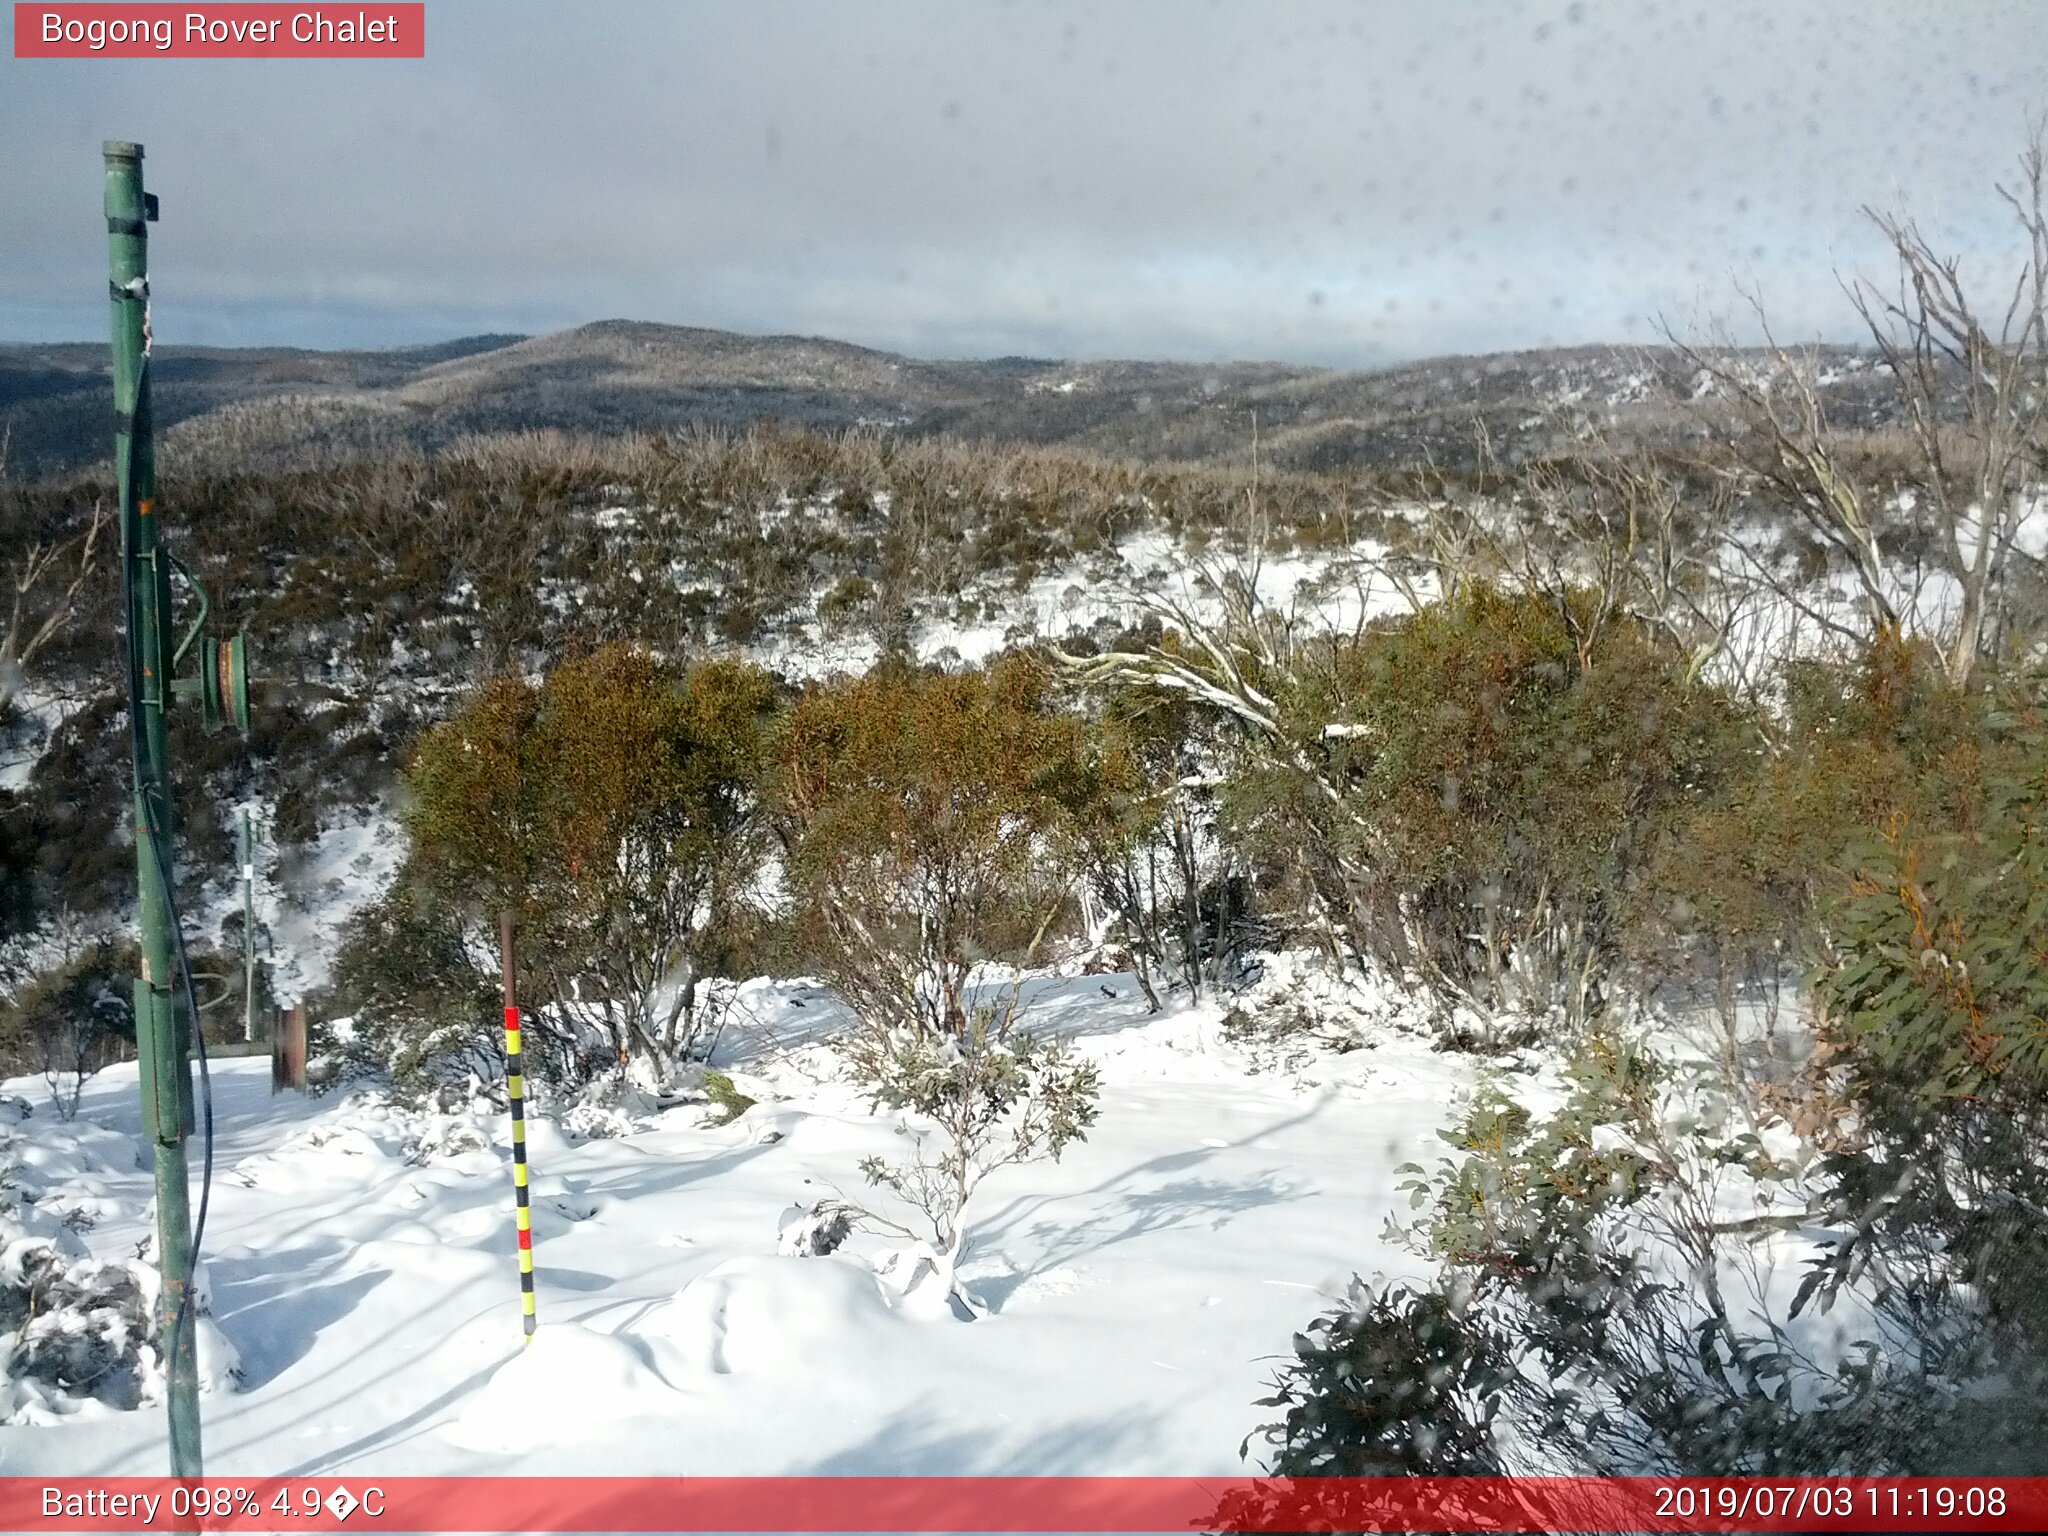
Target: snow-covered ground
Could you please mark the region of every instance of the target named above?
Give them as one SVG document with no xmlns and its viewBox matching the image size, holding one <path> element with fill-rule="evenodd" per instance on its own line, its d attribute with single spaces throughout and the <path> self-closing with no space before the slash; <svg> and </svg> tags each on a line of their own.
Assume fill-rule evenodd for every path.
<svg viewBox="0 0 2048 1536">
<path fill-rule="evenodd" d="M 0 791 L 22 791 L 29 783 L 39 761 L 65 720 L 82 706 L 82 700 L 68 695 L 53 694 L 28 686 L 13 700 L 14 718 L 5 730 L 0 730 Z"/>
<path fill-rule="evenodd" d="M 981 664 L 1011 646 L 1043 639 L 1061 640 L 1081 629 L 1113 634 L 1158 613 L 1154 600 L 1161 598 L 1179 612 L 1214 624 L 1224 611 L 1215 583 L 1222 578 L 1248 580 L 1270 612 L 1297 620 L 1310 630 L 1352 631 L 1369 620 L 1406 612 L 1435 595 L 1434 579 L 1418 575 L 1406 593 L 1384 573 L 1388 547 L 1369 537 L 1346 549 L 1324 549 L 1247 561 L 1241 554 L 1197 554 L 1167 529 L 1152 526 L 1088 558 L 1055 567 L 1019 584 L 1006 571 L 989 574 L 964 593 L 981 617 L 965 621 L 949 615 L 947 602 L 927 597 L 913 644 L 919 660 L 956 666 Z M 829 634 L 820 622 L 794 622 L 748 652 L 750 658 L 789 677 L 810 678 L 864 670 L 880 656 L 873 638 L 863 635 Z M 1399 505 L 1378 510 L 1397 518 L 1411 510 Z M 813 610 L 824 593 L 822 588 L 810 596 Z"/>
<path fill-rule="evenodd" d="M 1354 1271 L 1417 1275 L 1421 1263 L 1383 1237 L 1388 1216 L 1407 1212 L 1396 1166 L 1441 1151 L 1434 1139 L 1473 1068 L 1384 1017 L 1356 1050 L 1250 1054 L 1226 1039 L 1210 1002 L 1147 1018 L 1131 977 L 1108 975 L 1033 982 L 1029 1023 L 1073 1035 L 1102 1071 L 1099 1124 L 1059 1162 L 999 1171 L 976 1194 L 962 1279 L 991 1309 L 973 1322 L 905 1303 L 875 1275 L 886 1241 L 863 1236 L 831 1258 L 777 1257 L 778 1218 L 836 1187 L 860 1193 L 859 1158 L 901 1147 L 890 1120 L 870 1112 L 823 1042 L 837 1015 L 828 993 L 806 981 L 750 983 L 720 1059 L 760 1102 L 729 1126 L 709 1127 L 703 1105 L 670 1109 L 630 1137 L 571 1143 L 547 1120 L 531 1131 L 540 1335 L 522 1351 L 505 1118 L 484 1111 L 423 1121 L 369 1099 L 272 1098 L 264 1060 L 216 1064 L 217 1164 L 204 1250 L 218 1326 L 241 1356 L 241 1387 L 203 1398 L 208 1473 L 1231 1473 L 1277 1354 Z M 41 1210 L 87 1210 L 96 1255 L 132 1254 L 151 1221 L 132 1066 L 89 1083 L 78 1123 L 31 1120 Z M 0 1428 L 0 1466 L 13 1473 L 150 1474 L 163 1468 L 163 1411 L 87 1408 L 59 1422 Z M 422 1139 L 455 1148 L 464 1122 L 485 1130 L 489 1149 L 416 1153 Z M 40 1099 L 32 1078 L 9 1090 Z"/>
<path fill-rule="evenodd" d="M 356 912 L 391 886 L 406 852 L 406 841 L 395 816 L 385 807 L 363 808 L 353 817 L 325 827 L 311 845 L 282 855 L 265 833 L 269 820 L 259 812 L 256 881 L 256 930 L 266 936 L 263 956 L 275 994 L 285 1004 L 299 1001 L 326 982 L 336 934 Z M 228 915 L 239 915 L 239 888 L 231 882 L 210 895 L 215 942 L 232 951 L 240 942 L 230 943 L 223 925 Z"/>
</svg>

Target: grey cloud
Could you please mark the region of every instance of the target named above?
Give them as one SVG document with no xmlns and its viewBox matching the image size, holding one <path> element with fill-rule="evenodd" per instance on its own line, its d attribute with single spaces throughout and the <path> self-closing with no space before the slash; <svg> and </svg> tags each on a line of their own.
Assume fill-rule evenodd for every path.
<svg viewBox="0 0 2048 1536">
<path fill-rule="evenodd" d="M 923 353 L 1275 357 L 1354 365 L 1446 352 L 1642 337 L 1652 316 L 1731 308 L 1735 282 L 1755 284 L 1789 334 L 1850 334 L 1834 271 L 1880 260 L 1859 206 L 1910 207 L 1973 267 L 1991 271 L 2004 245 L 1990 182 L 2008 172 L 2048 71 L 2048 19 L 2032 4 L 1601 4 L 515 4 L 435 0 L 424 62 L 0 62 L 0 338 L 98 336 L 97 142 L 140 138 L 166 211 L 154 254 L 166 336 L 192 341 L 370 345 L 503 329 L 541 330 L 607 316 L 820 334 Z"/>
</svg>

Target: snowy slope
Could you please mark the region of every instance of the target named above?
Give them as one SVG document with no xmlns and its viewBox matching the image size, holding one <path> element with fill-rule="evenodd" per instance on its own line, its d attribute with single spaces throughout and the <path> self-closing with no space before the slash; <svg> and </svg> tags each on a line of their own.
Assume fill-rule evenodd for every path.
<svg viewBox="0 0 2048 1536">
<path fill-rule="evenodd" d="M 403 1149 L 431 1126 L 368 1102 L 270 1098 L 264 1061 L 218 1066 L 219 1157 L 205 1251 L 220 1325 L 242 1356 L 244 1389 L 203 1399 L 209 1473 L 1230 1473 L 1275 1355 L 1353 1270 L 1414 1273 L 1418 1261 L 1383 1241 L 1402 1161 L 1432 1158 L 1433 1136 L 1471 1068 L 1398 1028 L 1378 1027 L 1369 1048 L 1267 1071 L 1222 1040 L 1212 1004 L 1147 1019 L 1128 976 L 1037 982 L 1032 1024 L 1074 1033 L 1103 1070 L 1099 1126 L 1061 1162 L 999 1172 L 978 1195 L 963 1278 L 994 1310 L 972 1323 L 907 1305 L 874 1278 L 883 1241 L 864 1237 L 834 1258 L 776 1258 L 776 1220 L 793 1202 L 859 1184 L 857 1158 L 896 1142 L 890 1122 L 869 1113 L 819 1040 L 835 1020 L 830 998 L 809 982 L 753 983 L 727 1043 L 734 1072 L 763 1101 L 730 1127 L 706 1128 L 701 1106 L 672 1110 L 632 1137 L 572 1144 L 545 1122 L 532 1135 L 540 1337 L 522 1357 L 503 1117 L 479 1115 L 492 1147 L 409 1163 Z M 91 1083 L 77 1129 L 35 1122 L 39 1146 L 88 1137 L 97 1152 L 90 1174 L 53 1173 L 41 1198 L 48 1209 L 92 1201 L 94 1251 L 129 1251 L 148 1227 L 149 1174 L 125 1155 L 138 1128 L 134 1071 L 123 1067 Z M 161 1408 L 122 1414 L 91 1407 L 64 1424 L 0 1429 L 0 1466 L 12 1473 L 156 1473 L 163 1463 Z"/>
</svg>

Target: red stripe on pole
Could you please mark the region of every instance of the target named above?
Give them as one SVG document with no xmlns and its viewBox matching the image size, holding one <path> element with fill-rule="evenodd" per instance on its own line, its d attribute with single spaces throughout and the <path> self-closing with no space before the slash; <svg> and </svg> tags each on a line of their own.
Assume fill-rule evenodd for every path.
<svg viewBox="0 0 2048 1536">
<path fill-rule="evenodd" d="M 438 1532 L 505 1530 L 508 1511 L 526 1532 L 1134 1532 L 1358 1530 L 1600 1532 L 2037 1531 L 2048 1528 L 2048 1478 L 1858 1479 L 1766 1478 L 1455 1478 L 1258 1480 L 1250 1478 L 982 1477 L 432 1478 L 359 1475 L 343 1478 L 222 1478 L 184 1483 L 156 1478 L 0 1478 L 0 1530 L 137 1531 L 170 1528 L 196 1510 L 209 1530 L 228 1532 L 380 1530 Z M 337 1513 L 323 1502 L 340 1488 L 349 1494 Z M 160 1501 L 148 1514 L 133 1502 L 140 1495 Z"/>
<path fill-rule="evenodd" d="M 520 1009 L 516 1006 L 505 1006 L 504 1011 L 504 1027 L 508 1033 L 517 1031 L 520 1027 Z"/>
<path fill-rule="evenodd" d="M 517 1232 L 518 1246 L 521 1250 L 530 1250 L 532 1246 L 532 1235 L 530 1230 L 522 1229 Z"/>
</svg>

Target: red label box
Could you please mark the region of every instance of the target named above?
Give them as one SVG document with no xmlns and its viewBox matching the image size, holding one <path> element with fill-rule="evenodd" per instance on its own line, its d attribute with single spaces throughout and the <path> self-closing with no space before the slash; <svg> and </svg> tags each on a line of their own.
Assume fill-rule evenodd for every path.
<svg viewBox="0 0 2048 1536">
<path fill-rule="evenodd" d="M 357 2 L 344 4 L 214 3 L 210 4 L 20 3 L 14 4 L 14 53 L 17 58 L 424 58 L 424 3 Z"/>
<path fill-rule="evenodd" d="M 1244 1533 L 1391 1531 L 1463 1533 L 1690 1533 L 2039 1532 L 2048 1528 L 2048 1478 L 1698 1478 L 1448 1477 L 1370 1478 L 914 1476 L 736 1477 L 357 1477 L 347 1478 L 0 1478 L 0 1531 L 133 1536 L 196 1530 L 225 1533 L 470 1532 L 591 1533 L 1169 1533 Z"/>
</svg>

